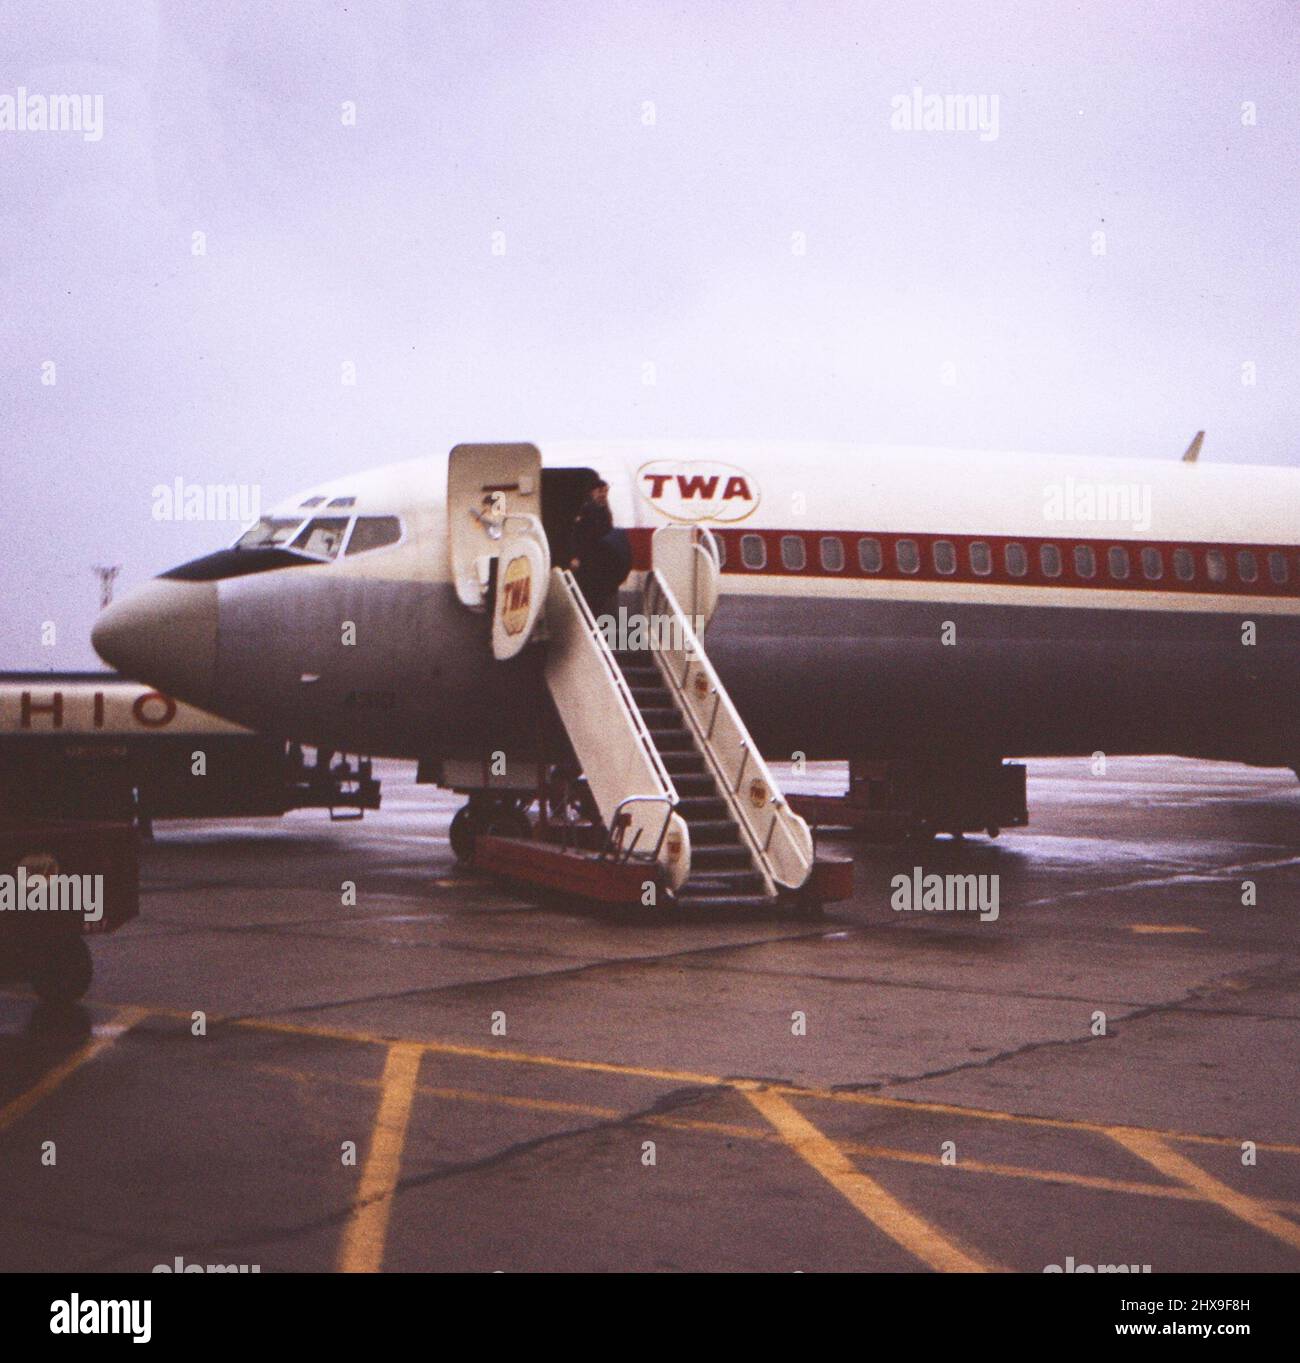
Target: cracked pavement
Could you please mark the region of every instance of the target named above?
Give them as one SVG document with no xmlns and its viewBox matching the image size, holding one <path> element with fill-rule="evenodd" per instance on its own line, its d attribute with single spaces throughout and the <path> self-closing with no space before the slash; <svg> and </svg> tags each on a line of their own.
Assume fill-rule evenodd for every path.
<svg viewBox="0 0 1300 1363">
<path fill-rule="evenodd" d="M 856 896 L 820 920 L 618 920 L 461 873 L 445 841 L 457 798 L 414 785 L 410 767 L 383 763 L 384 810 L 352 825 L 301 812 L 281 820 L 164 823 L 144 857 L 141 919 L 94 946 L 97 979 L 83 1008 L 52 1016 L 17 991 L 0 997 L 0 1269 L 143 1269 L 173 1261 L 260 1265 L 262 1272 L 344 1268 L 407 1270 L 912 1270 L 972 1267 L 1038 1271 L 1051 1262 L 1150 1263 L 1155 1271 L 1300 1268 L 1300 1139 L 1296 1094 L 1300 787 L 1290 773 L 1146 757 L 1113 761 L 1103 779 L 1080 760 L 1030 763 L 1031 826 L 988 840 L 914 848 L 858 847 Z M 913 869 L 999 876 L 1000 917 L 892 911 L 890 879 Z M 838 774 L 819 767 L 802 784 L 831 792 Z"/>
</svg>

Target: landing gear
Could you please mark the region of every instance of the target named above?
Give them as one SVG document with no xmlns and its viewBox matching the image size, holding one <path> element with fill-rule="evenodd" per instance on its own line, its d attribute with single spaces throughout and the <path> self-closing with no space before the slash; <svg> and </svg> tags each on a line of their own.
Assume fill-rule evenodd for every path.
<svg viewBox="0 0 1300 1363">
<path fill-rule="evenodd" d="M 28 973 L 33 988 L 42 1001 L 53 1004 L 70 1004 L 82 998 L 89 988 L 93 974 L 93 961 L 89 948 L 80 934 L 63 933 L 31 962 Z"/>
<path fill-rule="evenodd" d="M 517 800 L 471 798 L 453 817 L 449 830 L 449 840 L 454 854 L 460 862 L 469 862 L 473 859 L 475 841 L 480 834 L 517 838 L 531 838 L 533 831 L 532 823 L 523 805 Z"/>
<path fill-rule="evenodd" d="M 465 805 L 456 813 L 451 822 L 449 832 L 449 841 L 454 854 L 459 861 L 466 862 L 472 859 L 474 842 L 477 832 L 475 812 L 471 803 Z"/>
</svg>

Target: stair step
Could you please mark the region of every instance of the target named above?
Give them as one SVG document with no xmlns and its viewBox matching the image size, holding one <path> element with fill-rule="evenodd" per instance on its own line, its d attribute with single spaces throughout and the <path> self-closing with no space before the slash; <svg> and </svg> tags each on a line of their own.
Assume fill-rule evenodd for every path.
<svg viewBox="0 0 1300 1363">
<path fill-rule="evenodd" d="M 698 796 L 713 796 L 716 788 L 713 778 L 705 772 L 673 772 L 675 786 L 682 799 Z"/>
<path fill-rule="evenodd" d="M 732 845 L 706 845 L 692 848 L 691 859 L 692 869 L 704 873 L 712 873 L 716 870 L 732 869 L 745 870 L 752 869 L 750 855 L 747 849 L 742 846 Z"/>
<path fill-rule="evenodd" d="M 681 797 L 677 809 L 689 823 L 694 819 L 727 819 L 728 811 L 725 801 L 714 794 L 705 794 Z"/>
<path fill-rule="evenodd" d="M 730 892 L 739 893 L 762 892 L 763 880 L 761 876 L 752 871 L 713 872 L 698 874 L 693 871 L 690 878 L 682 888 L 684 893 L 719 893 Z"/>
<path fill-rule="evenodd" d="M 661 753 L 694 751 L 694 745 L 690 735 L 683 729 L 664 730 L 660 729 L 651 729 L 651 736 Z"/>
<path fill-rule="evenodd" d="M 639 708 L 673 708 L 671 696 L 667 689 L 661 686 L 653 687 L 649 686 L 631 685 L 630 689 L 633 697 Z"/>
<path fill-rule="evenodd" d="M 712 779 L 707 776 L 703 757 L 693 747 L 683 751 L 663 754 L 664 763 L 668 772 L 673 775 L 682 774 L 686 776 L 705 776 L 712 787 Z"/>
<path fill-rule="evenodd" d="M 771 907 L 776 900 L 764 894 L 693 894 L 678 894 L 676 901 L 677 908 L 684 910 L 722 908 L 747 909 L 758 909 Z"/>
<path fill-rule="evenodd" d="M 685 729 L 680 713 L 672 706 L 666 708 L 656 707 L 651 708 L 641 707 L 642 717 L 648 728 L 654 730 Z"/>
<path fill-rule="evenodd" d="M 710 845 L 739 843 L 739 834 L 735 823 L 730 820 L 699 820 L 688 823 L 692 845 Z"/>
</svg>

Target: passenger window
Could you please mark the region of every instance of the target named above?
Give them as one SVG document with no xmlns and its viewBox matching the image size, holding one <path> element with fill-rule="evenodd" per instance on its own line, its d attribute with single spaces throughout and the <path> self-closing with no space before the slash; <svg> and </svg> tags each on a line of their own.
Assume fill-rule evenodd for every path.
<svg viewBox="0 0 1300 1363">
<path fill-rule="evenodd" d="M 1288 565 L 1285 555 L 1278 551 L 1271 551 L 1268 556 L 1270 577 L 1275 584 L 1282 585 L 1288 581 Z"/>
<path fill-rule="evenodd" d="M 781 537 L 781 555 L 783 567 L 791 571 L 802 571 L 806 565 L 806 550 L 802 536 L 796 535 L 786 535 Z"/>
<path fill-rule="evenodd" d="M 1193 556 L 1190 550 L 1181 547 L 1174 550 L 1172 558 L 1174 575 L 1181 581 L 1191 581 L 1195 574 L 1195 565 Z"/>
<path fill-rule="evenodd" d="M 1075 546 L 1073 552 L 1075 574 L 1081 579 L 1090 579 L 1095 575 L 1096 567 L 1095 553 L 1091 545 L 1081 544 Z"/>
<path fill-rule="evenodd" d="M 861 571 L 873 573 L 880 571 L 883 562 L 881 546 L 879 540 L 872 538 L 861 538 L 858 542 L 858 558 Z"/>
<path fill-rule="evenodd" d="M 741 553 L 742 561 L 745 567 L 752 570 L 762 569 L 766 563 L 766 547 L 763 539 L 759 534 L 747 533 L 741 537 Z"/>
<path fill-rule="evenodd" d="M 1163 575 L 1163 561 L 1160 550 L 1154 547 L 1144 547 L 1141 551 L 1141 562 L 1143 574 L 1146 579 L 1154 581 L 1160 579 Z"/>
<path fill-rule="evenodd" d="M 396 543 L 401 537 L 401 523 L 397 517 L 389 516 L 361 517 L 357 519 L 346 549 L 346 555 L 350 556 Z"/>
<path fill-rule="evenodd" d="M 1258 565 L 1256 555 L 1252 550 L 1239 550 L 1236 556 L 1237 573 L 1241 581 L 1247 583 L 1254 583 L 1258 577 Z"/>
<path fill-rule="evenodd" d="M 1206 569 L 1209 580 L 1214 583 L 1225 583 L 1227 578 L 1227 568 L 1225 556 L 1220 550 L 1206 550 Z"/>
<path fill-rule="evenodd" d="M 1055 578 L 1060 576 L 1062 572 L 1062 559 L 1059 547 L 1053 544 L 1042 544 L 1039 550 L 1040 570 L 1044 576 Z"/>
<path fill-rule="evenodd" d="M 842 541 L 837 537 L 821 537 L 819 547 L 820 561 L 823 569 L 827 571 L 838 572 L 843 570 L 845 561 L 844 547 Z"/>
<path fill-rule="evenodd" d="M 1027 555 L 1024 546 L 1018 543 L 1012 543 L 1005 546 L 1004 553 L 1004 562 L 1007 573 L 1012 576 L 1021 577 L 1027 573 Z"/>
<path fill-rule="evenodd" d="M 338 555 L 348 524 L 348 517 L 316 518 L 307 525 L 294 541 L 293 547 L 319 558 L 333 559 Z"/>
<path fill-rule="evenodd" d="M 919 570 L 920 562 L 919 550 L 916 541 L 911 539 L 899 539 L 895 545 L 896 564 L 900 572 L 908 574 L 914 574 Z"/>
<path fill-rule="evenodd" d="M 1128 551 L 1122 546 L 1112 546 L 1108 552 L 1108 562 L 1110 577 L 1114 580 L 1124 580 L 1128 578 L 1130 571 L 1130 563 Z"/>
<path fill-rule="evenodd" d="M 956 570 L 956 551 L 952 542 L 940 540 L 933 543 L 933 557 L 935 570 L 942 575 L 953 575 Z"/>
<path fill-rule="evenodd" d="M 971 570 L 975 575 L 986 576 L 991 573 L 992 561 L 990 546 L 984 542 L 974 542 L 969 547 L 969 557 Z"/>
</svg>

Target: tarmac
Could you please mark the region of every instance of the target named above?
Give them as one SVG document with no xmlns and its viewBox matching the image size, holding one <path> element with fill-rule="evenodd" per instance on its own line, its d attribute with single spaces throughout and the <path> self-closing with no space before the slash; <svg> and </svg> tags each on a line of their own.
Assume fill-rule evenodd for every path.
<svg viewBox="0 0 1300 1363">
<path fill-rule="evenodd" d="M 820 919 L 620 916 L 528 894 L 459 868 L 445 836 L 459 797 L 415 784 L 412 766 L 379 763 L 384 807 L 361 822 L 330 822 L 319 810 L 270 819 L 164 823 L 142 853 L 142 914 L 117 934 L 93 941 L 96 979 L 82 1006 L 49 1010 L 16 987 L 0 995 L 0 1270 L 148 1270 L 166 1264 L 253 1271 L 1029 1271 L 1086 1266 L 1156 1272 L 1300 1269 L 1300 1115 L 1297 1110 L 1300 787 L 1292 773 L 1157 757 L 1111 760 L 1101 776 L 1084 760 L 1030 761 L 1030 826 L 990 839 L 883 847 L 826 834 L 823 844 L 856 853 L 856 893 Z M 998 913 L 895 908 L 902 882 L 930 875 L 981 875 Z M 822 766 L 788 786 L 831 793 L 844 783 L 841 770 Z"/>
</svg>

